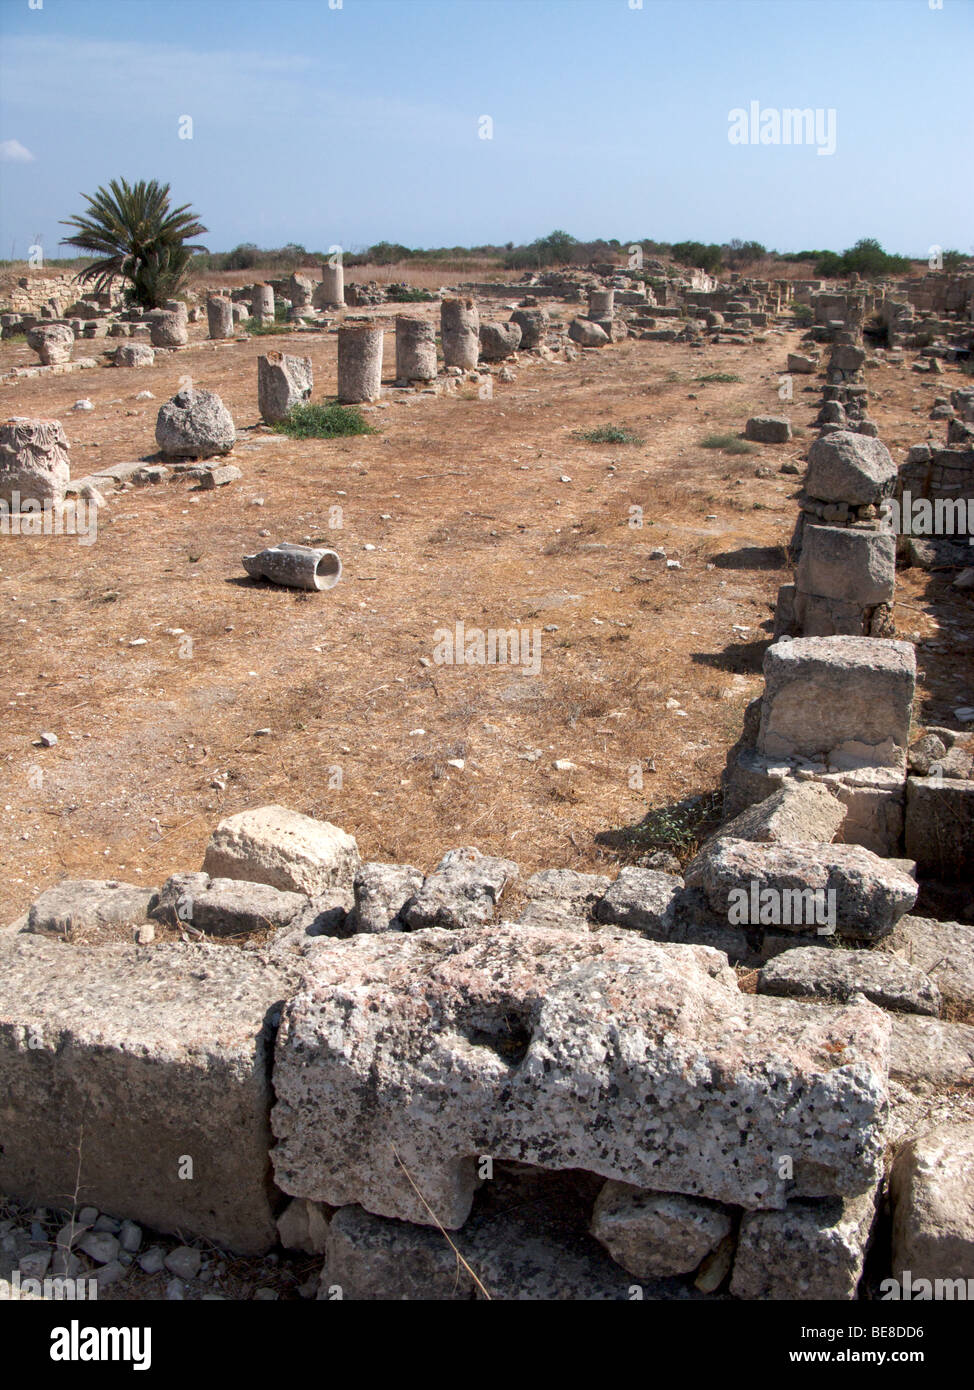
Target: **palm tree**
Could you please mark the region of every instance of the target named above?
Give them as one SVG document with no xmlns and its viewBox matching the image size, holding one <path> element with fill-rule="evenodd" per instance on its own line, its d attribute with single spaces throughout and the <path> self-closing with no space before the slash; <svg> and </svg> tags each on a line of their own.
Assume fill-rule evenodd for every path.
<svg viewBox="0 0 974 1390">
<path fill-rule="evenodd" d="M 206 251 L 206 247 L 185 245 L 188 239 L 206 232 L 188 205 L 169 210 L 169 185 L 143 181 L 130 186 L 125 179 L 111 181 L 107 189 L 99 188 L 94 196 L 83 195 L 89 205 L 87 215 L 69 218 L 61 223 L 77 229 L 75 234 L 61 242 L 100 257 L 74 277 L 83 284 L 93 282 L 97 291 L 108 289 L 116 278 L 126 279 L 131 285 L 131 298 L 136 304 L 148 308 L 160 307 L 180 289 L 194 251 Z"/>
</svg>

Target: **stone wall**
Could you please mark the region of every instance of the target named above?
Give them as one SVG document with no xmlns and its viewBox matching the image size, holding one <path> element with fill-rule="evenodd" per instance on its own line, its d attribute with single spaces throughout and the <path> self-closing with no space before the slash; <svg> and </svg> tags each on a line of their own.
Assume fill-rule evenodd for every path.
<svg viewBox="0 0 974 1390">
<path fill-rule="evenodd" d="M 827 778 L 789 781 L 706 843 L 681 876 L 627 867 L 615 878 L 548 869 L 521 883 L 516 864 L 468 849 L 450 851 L 433 872 L 361 861 L 354 840 L 335 827 L 273 806 L 231 817 L 216 828 L 200 872 L 176 874 L 156 891 L 90 880 L 56 885 L 0 937 L 0 1192 L 15 1200 L 60 1207 L 72 1191 L 76 1205 L 247 1254 L 282 1246 L 321 1254 L 321 1298 L 478 1297 L 629 1298 L 634 1279 L 651 1298 L 703 1296 L 724 1288 L 737 1298 L 855 1298 L 884 1180 L 891 1097 L 901 1132 L 911 1132 L 915 1103 L 900 1058 L 918 1021 L 934 1025 L 946 998 L 900 943 L 939 926 L 908 917 L 918 885 L 902 864 L 833 840 L 849 809 Z M 807 711 L 841 688 L 846 718 L 828 733 L 838 761 L 851 761 L 901 769 L 913 672 L 901 645 L 834 639 L 773 647 L 758 745 L 779 758 L 812 756 Z M 832 931 L 735 921 L 727 906 L 741 887 L 814 889 L 827 883 L 839 903 Z M 868 709 L 849 706 L 868 646 L 873 693 Z M 569 1201 L 574 1226 L 548 1227 L 538 1214 Z M 733 961 L 760 970 L 757 994 L 742 992 Z M 438 1227 L 449 1230 L 468 1263 L 460 1278 Z M 155 944 L 159 924 L 180 925 L 185 944 Z M 250 950 L 206 944 L 226 933 L 255 938 Z M 138 944 L 98 943 L 129 922 Z"/>
</svg>

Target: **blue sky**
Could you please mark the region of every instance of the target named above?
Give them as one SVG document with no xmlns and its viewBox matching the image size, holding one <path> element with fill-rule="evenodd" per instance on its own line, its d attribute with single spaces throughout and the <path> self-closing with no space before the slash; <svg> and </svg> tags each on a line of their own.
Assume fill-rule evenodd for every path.
<svg viewBox="0 0 974 1390">
<path fill-rule="evenodd" d="M 58 255 L 59 219 L 84 210 L 81 195 L 118 176 L 169 181 L 177 203 L 190 202 L 208 228 L 207 246 L 223 251 L 243 241 L 354 249 L 385 239 L 417 246 L 521 242 L 563 227 L 579 238 L 754 239 L 782 250 L 845 246 L 874 235 L 890 250 L 924 256 L 932 244 L 974 252 L 974 3 L 970 0 L 878 0 L 641 0 L 514 0 L 340 0 L 232 0 L 0 0 L 0 257 L 24 256 L 39 233 L 47 255 Z M 836 153 L 822 156 L 810 145 L 732 145 L 728 139 L 730 110 L 759 107 L 835 110 Z M 179 139 L 180 117 L 192 117 L 192 139 Z M 483 115 L 493 121 L 493 139 L 479 139 Z"/>
</svg>

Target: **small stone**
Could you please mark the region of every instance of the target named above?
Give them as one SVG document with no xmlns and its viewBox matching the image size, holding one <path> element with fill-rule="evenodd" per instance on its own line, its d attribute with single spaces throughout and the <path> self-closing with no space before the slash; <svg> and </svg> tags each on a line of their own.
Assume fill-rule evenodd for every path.
<svg viewBox="0 0 974 1390">
<path fill-rule="evenodd" d="M 66 1223 L 59 1231 L 56 1238 L 56 1244 L 58 1248 L 67 1251 L 83 1236 L 89 1227 L 76 1221 Z"/>
<path fill-rule="evenodd" d="M 603 1187 L 593 1210 L 591 1231 L 618 1264 L 638 1278 L 667 1277 L 692 1272 L 732 1232 L 731 1214 L 721 1208 L 696 1198 L 669 1193 L 648 1191 L 616 1181 L 610 1181 Z"/>
<path fill-rule="evenodd" d="M 142 1243 L 143 1235 L 141 1228 L 131 1220 L 124 1220 L 121 1225 L 119 1233 L 119 1241 L 122 1249 L 131 1254 L 137 1253 Z"/>
<path fill-rule="evenodd" d="M 177 1277 L 167 1282 L 165 1290 L 165 1296 L 167 1301 L 183 1301 L 185 1296 L 182 1283 Z"/>
<path fill-rule="evenodd" d="M 19 1260 L 18 1267 L 22 1279 L 43 1279 L 50 1265 L 52 1253 L 50 1249 L 28 1253 Z"/>
<path fill-rule="evenodd" d="M 179 1278 L 187 1280 L 195 1278 L 199 1271 L 201 1260 L 201 1251 L 188 1246 L 179 1246 L 167 1254 L 164 1260 L 165 1266 L 170 1272 Z"/>
<path fill-rule="evenodd" d="M 95 1272 L 95 1277 L 99 1291 L 123 1278 L 127 1271 L 125 1266 L 119 1259 L 114 1259 Z"/>
<path fill-rule="evenodd" d="M 119 1242 L 115 1236 L 109 1232 L 91 1230 L 87 1232 L 77 1243 L 77 1248 L 96 1262 L 100 1264 L 107 1264 L 116 1259 L 120 1248 Z"/>
<path fill-rule="evenodd" d="M 52 732 L 46 731 L 40 733 L 38 741 L 39 745 L 43 747 L 52 747 L 57 745 L 58 741 L 57 735 Z"/>
<path fill-rule="evenodd" d="M 149 1275 L 154 1275 L 160 1273 L 164 1267 L 165 1259 L 163 1249 L 158 1246 L 153 1246 L 138 1258 L 138 1263 L 143 1272 Z"/>
<path fill-rule="evenodd" d="M 242 471 L 235 465 L 229 464 L 218 466 L 205 470 L 200 479 L 200 487 L 206 490 L 212 490 L 229 484 L 240 479 L 243 475 Z"/>
<path fill-rule="evenodd" d="M 734 1236 L 730 1235 L 724 1238 L 716 1250 L 706 1257 L 702 1263 L 694 1283 L 695 1287 L 701 1292 L 709 1294 L 715 1292 L 725 1280 L 730 1272 L 734 1259 L 736 1242 Z"/>
</svg>

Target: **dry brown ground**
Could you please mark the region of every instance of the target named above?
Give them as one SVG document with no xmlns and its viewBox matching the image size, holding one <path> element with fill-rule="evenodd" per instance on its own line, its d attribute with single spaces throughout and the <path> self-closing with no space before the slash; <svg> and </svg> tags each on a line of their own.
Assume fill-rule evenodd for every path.
<svg viewBox="0 0 974 1390">
<path fill-rule="evenodd" d="M 793 528 L 798 478 L 776 471 L 785 458 L 799 459 L 811 436 L 738 459 L 698 447 L 708 431 L 739 431 L 749 413 L 780 411 L 776 377 L 798 332 L 751 347 L 630 342 L 584 353 L 573 365 L 522 362 L 516 385 L 496 385 L 493 401 L 415 395 L 373 413 L 379 435 L 331 441 L 290 441 L 258 426 L 255 358 L 282 339 L 192 346 L 142 370 L 103 369 L 0 386 L 5 413 L 61 417 L 71 441 L 73 475 L 154 453 L 154 415 L 185 374 L 224 397 L 241 431 L 232 457 L 245 476 L 229 488 L 202 493 L 184 479 L 112 495 L 92 547 L 63 538 L 0 538 L 0 591 L 6 643 L 0 690 L 4 719 L 0 768 L 0 923 L 21 913 L 39 890 L 63 876 L 117 877 L 150 884 L 200 864 L 209 832 L 222 816 L 271 801 L 335 822 L 356 836 L 364 857 L 433 866 L 445 849 L 464 843 L 517 859 L 525 873 L 550 865 L 593 870 L 640 855 L 667 831 L 667 806 L 714 790 L 747 701 L 761 690 L 760 663 L 778 585 L 789 577 L 781 548 Z M 970 694 L 970 602 L 949 597 L 945 577 L 903 572 L 896 616 L 900 632 L 935 636 L 940 617 L 942 651 L 922 649 L 921 715 L 936 722 Z M 426 667 L 437 629 L 462 621 L 483 628 L 544 627 L 540 677 L 501 667 Z M 313 539 L 336 545 L 346 574 L 335 591 L 307 596 L 246 581 L 239 557 L 274 541 Z M 927 434 L 930 398 L 957 381 L 924 382 L 906 368 L 872 370 L 872 413 L 895 457 Z M 334 390 L 335 336 L 302 334 L 288 344 L 313 358 L 318 400 Z M 643 434 L 642 446 L 590 446 L 572 432 L 612 422 Z M 806 431 L 819 401 L 818 380 L 789 412 Z M 22 343 L 0 346 L 0 371 L 35 359 Z M 716 371 L 740 374 L 741 384 L 696 385 L 693 378 Z M 656 545 L 682 564 L 678 571 L 648 557 Z M 59 735 L 54 749 L 33 746 L 42 729 Z M 643 529 L 629 526 L 630 505 L 644 508 Z M 70 413 L 80 396 L 95 402 L 90 413 Z M 342 507 L 342 529 L 328 529 L 333 506 Z M 643 789 L 631 786 L 633 765 L 642 765 Z M 570 759 L 576 771 L 555 772 L 554 759 Z"/>
</svg>

